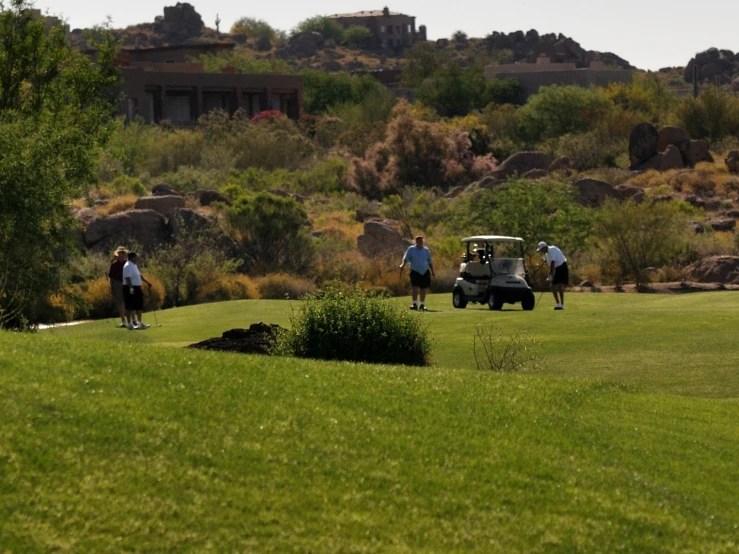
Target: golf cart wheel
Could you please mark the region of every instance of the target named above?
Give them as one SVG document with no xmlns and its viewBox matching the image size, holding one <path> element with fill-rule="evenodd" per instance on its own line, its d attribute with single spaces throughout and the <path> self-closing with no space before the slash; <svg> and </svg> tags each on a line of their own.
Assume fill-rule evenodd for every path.
<svg viewBox="0 0 739 554">
<path fill-rule="evenodd" d="M 490 310 L 496 311 L 500 311 L 503 306 L 503 301 L 498 298 L 495 294 L 491 292 L 488 298 L 488 305 Z"/>
<path fill-rule="evenodd" d="M 533 293 L 532 293 L 528 295 L 522 300 L 522 306 L 523 310 L 527 311 L 531 311 L 534 310 L 535 306 L 535 297 Z"/>
<path fill-rule="evenodd" d="M 454 308 L 459 309 L 463 309 L 467 306 L 467 301 L 463 292 L 461 289 L 455 289 L 453 293 L 453 304 Z"/>
</svg>

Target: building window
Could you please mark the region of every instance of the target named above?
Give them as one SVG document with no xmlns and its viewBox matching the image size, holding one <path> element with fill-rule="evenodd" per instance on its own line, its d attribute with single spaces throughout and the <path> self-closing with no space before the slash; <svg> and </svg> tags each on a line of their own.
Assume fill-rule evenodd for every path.
<svg viewBox="0 0 739 554">
<path fill-rule="evenodd" d="M 386 33 L 386 27 L 384 26 L 380 26 L 380 31 L 382 34 Z"/>
<path fill-rule="evenodd" d="M 409 23 L 406 27 L 407 29 L 407 33 L 410 34 L 412 33 L 412 27 Z"/>
</svg>

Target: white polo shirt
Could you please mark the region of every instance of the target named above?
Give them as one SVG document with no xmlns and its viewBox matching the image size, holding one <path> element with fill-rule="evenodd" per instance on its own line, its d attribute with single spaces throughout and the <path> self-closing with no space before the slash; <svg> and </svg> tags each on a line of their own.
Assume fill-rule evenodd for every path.
<svg viewBox="0 0 739 554">
<path fill-rule="evenodd" d="M 131 279 L 131 286 L 142 286 L 142 280 L 140 272 L 136 264 L 129 261 L 124 265 L 123 272 L 123 279 L 124 285 L 128 285 L 127 277 Z"/>
<path fill-rule="evenodd" d="M 550 267 L 553 261 L 556 269 L 568 261 L 560 249 L 556 246 L 550 245 L 547 252 L 546 257 L 547 265 Z"/>
</svg>

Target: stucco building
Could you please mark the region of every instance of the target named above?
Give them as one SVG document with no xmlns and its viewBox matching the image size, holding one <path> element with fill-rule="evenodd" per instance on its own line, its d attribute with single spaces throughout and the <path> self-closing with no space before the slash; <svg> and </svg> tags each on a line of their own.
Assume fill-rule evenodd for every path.
<svg viewBox="0 0 739 554">
<path fill-rule="evenodd" d="M 416 30 L 416 18 L 399 12 L 391 12 L 387 6 L 382 10 L 366 11 L 344 14 L 337 14 L 329 16 L 346 28 L 353 26 L 362 26 L 367 28 L 372 32 L 371 47 L 378 49 L 400 49 L 412 46 L 417 42 L 427 40 L 426 27 L 422 25 Z"/>
<path fill-rule="evenodd" d="M 612 83 L 632 83 L 633 79 L 632 71 L 628 70 L 607 68 L 602 62 L 594 61 L 586 68 L 577 68 L 575 63 L 551 63 L 548 57 L 540 56 L 535 63 L 493 65 L 486 67 L 486 79 L 495 79 L 515 78 L 521 83 L 525 99 L 537 93 L 541 87 L 553 85 L 577 85 L 587 88 L 591 86 L 606 87 Z"/>
<path fill-rule="evenodd" d="M 269 110 L 280 110 L 292 119 L 298 119 L 303 113 L 303 88 L 302 79 L 295 75 L 261 74 L 240 74 L 233 72 L 207 73 L 201 64 L 194 62 L 200 55 L 233 48 L 233 45 L 204 44 L 140 49 L 123 49 L 117 59 L 122 76 L 120 113 L 130 119 L 140 117 L 148 123 L 158 123 L 168 121 L 176 125 L 193 125 L 201 115 L 215 109 L 222 109 L 232 114 L 241 108 L 250 116 Z"/>
</svg>

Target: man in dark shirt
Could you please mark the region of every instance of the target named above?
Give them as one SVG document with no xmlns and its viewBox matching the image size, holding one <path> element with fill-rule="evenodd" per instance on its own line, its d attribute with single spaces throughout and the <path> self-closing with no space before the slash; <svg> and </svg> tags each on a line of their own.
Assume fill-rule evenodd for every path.
<svg viewBox="0 0 739 554">
<path fill-rule="evenodd" d="M 118 309 L 121 321 L 120 328 L 127 328 L 127 324 L 125 302 L 123 292 L 123 268 L 127 260 L 128 251 L 125 247 L 119 246 L 115 252 L 115 258 L 111 264 L 108 275 L 110 283 L 112 297 Z"/>
</svg>

